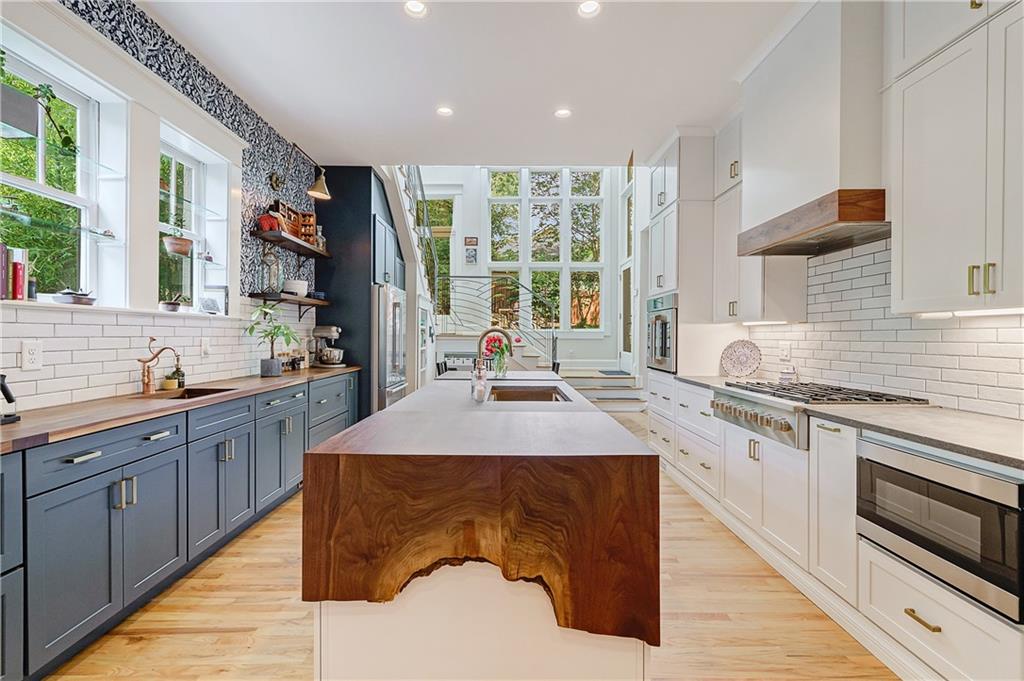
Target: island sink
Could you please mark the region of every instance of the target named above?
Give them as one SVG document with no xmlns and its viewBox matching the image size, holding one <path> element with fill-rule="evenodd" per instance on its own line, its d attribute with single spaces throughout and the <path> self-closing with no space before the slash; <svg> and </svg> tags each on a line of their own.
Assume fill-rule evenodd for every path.
<svg viewBox="0 0 1024 681">
<path fill-rule="evenodd" d="M 492 385 L 488 397 L 488 401 L 507 402 L 567 402 L 571 401 L 565 393 L 555 386 L 507 385 Z"/>
</svg>

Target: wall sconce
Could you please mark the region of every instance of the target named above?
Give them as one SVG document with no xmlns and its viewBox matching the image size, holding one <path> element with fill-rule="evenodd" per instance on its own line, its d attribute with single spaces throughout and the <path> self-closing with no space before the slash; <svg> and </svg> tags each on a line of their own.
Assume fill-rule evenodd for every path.
<svg viewBox="0 0 1024 681">
<path fill-rule="evenodd" d="M 317 174 L 314 181 L 307 190 L 307 194 L 315 199 L 328 200 L 331 198 L 330 194 L 326 185 L 325 176 L 325 169 L 321 166 L 307 153 L 296 144 L 292 143 L 284 178 L 275 171 L 270 173 L 268 177 L 268 183 L 272 190 L 279 191 L 285 186 L 287 177 L 290 173 L 293 159 L 296 150 L 313 163 L 317 169 Z"/>
</svg>

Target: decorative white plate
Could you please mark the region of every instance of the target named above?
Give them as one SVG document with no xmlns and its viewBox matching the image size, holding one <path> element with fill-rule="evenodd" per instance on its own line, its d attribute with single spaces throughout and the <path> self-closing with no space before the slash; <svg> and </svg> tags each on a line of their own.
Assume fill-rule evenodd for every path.
<svg viewBox="0 0 1024 681">
<path fill-rule="evenodd" d="M 729 377 L 743 377 L 748 376 L 756 372 L 762 359 L 759 347 L 754 343 L 748 340 L 736 340 L 728 345 L 723 351 L 720 362 L 722 368 Z"/>
</svg>

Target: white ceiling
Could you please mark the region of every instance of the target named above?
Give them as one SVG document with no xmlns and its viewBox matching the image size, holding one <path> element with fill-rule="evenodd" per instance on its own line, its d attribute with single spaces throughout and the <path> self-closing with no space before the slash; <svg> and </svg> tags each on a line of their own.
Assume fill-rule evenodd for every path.
<svg viewBox="0 0 1024 681">
<path fill-rule="evenodd" d="M 146 0 L 143 8 L 276 128 L 324 164 L 382 164 L 401 163 L 468 165 L 623 164 L 633 148 L 640 162 L 667 138 L 674 126 L 718 126 L 738 102 L 739 85 L 734 78 L 783 24 L 794 2 L 604 2 L 601 14 L 590 20 L 578 16 L 575 2 L 430 2 L 426 19 L 408 18 L 400 2 L 177 2 Z M 562 121 L 551 114 L 559 107 L 571 107 L 573 116 Z M 434 112 L 442 104 L 455 109 L 452 118 L 441 118 Z"/>
</svg>

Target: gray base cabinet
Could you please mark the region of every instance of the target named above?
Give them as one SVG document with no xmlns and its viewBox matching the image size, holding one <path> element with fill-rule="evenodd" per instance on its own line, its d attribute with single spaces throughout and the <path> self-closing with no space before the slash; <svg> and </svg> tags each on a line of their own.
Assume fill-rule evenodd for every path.
<svg viewBox="0 0 1024 681">
<path fill-rule="evenodd" d="M 24 632 L 23 627 L 24 605 L 24 570 L 20 568 L 0 577 L 0 681 L 20 681 L 24 675 Z"/>
<path fill-rule="evenodd" d="M 255 514 L 255 448 L 253 423 L 249 423 L 189 444 L 188 453 L 188 560 L 193 559 L 217 543 Z"/>
<path fill-rule="evenodd" d="M 93 630 L 117 614 L 124 604 L 123 573 L 123 527 L 120 492 L 121 470 L 116 469 L 29 499 L 27 503 L 27 546 L 26 565 L 28 612 L 28 645 L 29 673 L 34 672 Z"/>
<path fill-rule="evenodd" d="M 297 464 L 297 477 L 301 480 L 301 460 L 304 453 L 307 434 L 306 415 L 308 409 L 304 406 L 299 406 L 256 421 L 256 510 L 261 510 L 283 495 L 289 487 L 297 484 L 298 480 L 289 486 L 289 474 L 295 477 Z"/>
<path fill-rule="evenodd" d="M 126 508 L 123 515 L 124 604 L 131 604 L 187 562 L 186 526 L 186 447 L 179 447 L 124 467 L 123 476 L 126 480 Z"/>
<path fill-rule="evenodd" d="M 18 566 L 23 562 L 23 544 L 22 509 L 24 494 L 22 474 L 23 468 L 22 452 L 4 455 L 0 471 L 0 523 L 0 572 L 5 572 Z"/>
</svg>

